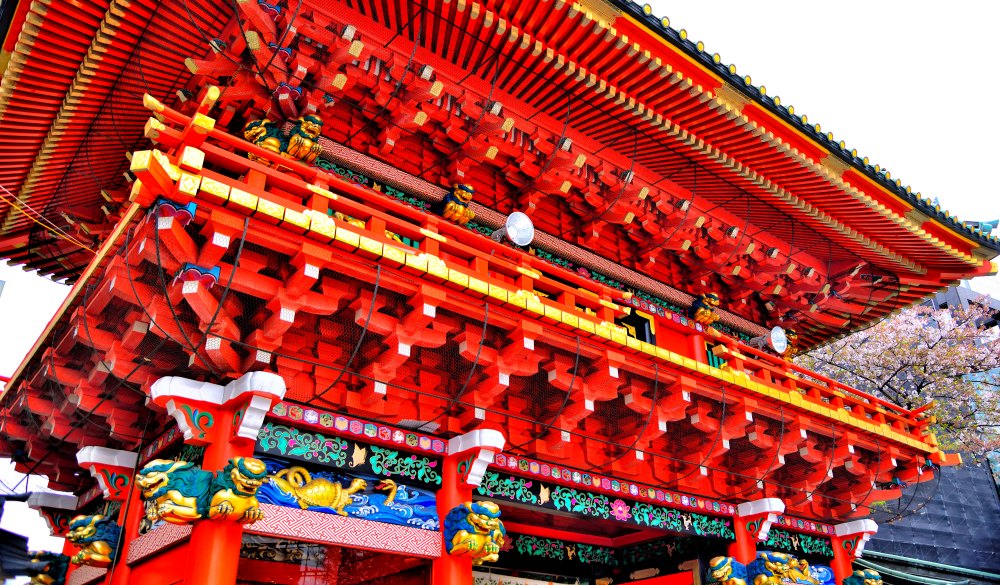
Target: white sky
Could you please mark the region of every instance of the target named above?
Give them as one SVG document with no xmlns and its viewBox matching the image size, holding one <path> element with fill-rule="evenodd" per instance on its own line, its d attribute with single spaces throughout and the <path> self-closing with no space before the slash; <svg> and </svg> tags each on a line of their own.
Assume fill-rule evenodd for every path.
<svg viewBox="0 0 1000 585">
<path fill-rule="evenodd" d="M 719 52 L 725 64 L 735 63 L 740 76 L 750 74 L 755 85 L 766 85 L 769 96 L 777 96 L 842 141 L 926 196 L 938 197 L 943 207 L 965 220 L 990 220 L 1000 217 L 1000 190 L 992 173 L 997 167 L 995 141 L 1000 135 L 1000 118 L 994 115 L 990 105 L 1000 93 L 1000 80 L 994 70 L 1000 61 L 996 24 L 1000 19 L 1000 3 L 962 0 L 944 3 L 919 0 L 841 0 L 835 4 L 782 1 L 717 0 L 676 2 L 652 1 L 653 15 L 669 17 L 674 28 L 686 28 L 692 41 L 703 41 L 709 53 Z M 0 280 L 8 281 L 0 299 L 0 374 L 11 375 L 69 289 L 0 264 Z M 31 520 L 18 505 L 8 504 L 0 527 L 31 536 L 48 534 L 40 519 Z M 18 481 L 7 463 L 0 459 L 0 480 L 11 486 Z M 975 285 L 1000 297 L 1000 284 L 996 278 Z M 33 540 L 34 548 L 59 548 L 59 544 Z"/>
<path fill-rule="evenodd" d="M 6 283 L 0 296 L 0 374 L 10 377 L 70 290 L 68 286 L 55 283 L 0 261 L 0 279 Z M 29 547 L 33 550 L 61 551 L 63 540 L 50 537 L 48 529 L 43 519 L 23 503 L 7 502 L 4 507 L 0 528 L 29 537 Z M 8 489 L 17 486 L 16 492 L 24 492 L 26 487 L 34 492 L 45 488 L 46 480 L 34 477 L 18 486 L 24 476 L 15 472 L 12 463 L 7 459 L 0 458 L 0 493 L 9 493 Z"/>
</svg>

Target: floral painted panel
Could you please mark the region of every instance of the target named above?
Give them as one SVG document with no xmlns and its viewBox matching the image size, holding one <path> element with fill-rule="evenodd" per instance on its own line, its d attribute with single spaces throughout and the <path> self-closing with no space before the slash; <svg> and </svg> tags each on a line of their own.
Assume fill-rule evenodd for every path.
<svg viewBox="0 0 1000 585">
<path fill-rule="evenodd" d="M 340 469 L 349 469 L 353 472 L 370 474 L 375 476 L 403 480 L 434 489 L 441 485 L 440 460 L 433 457 L 409 453 L 386 447 L 364 443 L 335 436 L 327 436 L 319 432 L 303 430 L 267 421 L 258 433 L 257 452 Z"/>
<path fill-rule="evenodd" d="M 656 504 L 623 499 L 608 495 L 565 486 L 548 484 L 535 480 L 529 480 L 491 470 L 486 472 L 482 484 L 477 490 L 479 495 L 495 499 L 504 500 L 596 518 L 617 521 L 635 525 L 712 538 L 733 539 L 732 519 L 683 510 L 679 510 Z"/>
</svg>

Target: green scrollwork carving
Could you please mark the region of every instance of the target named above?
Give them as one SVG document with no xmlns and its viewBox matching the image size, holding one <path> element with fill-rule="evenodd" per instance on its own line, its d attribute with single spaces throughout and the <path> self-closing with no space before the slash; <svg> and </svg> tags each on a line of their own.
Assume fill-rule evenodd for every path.
<svg viewBox="0 0 1000 585">
<path fill-rule="evenodd" d="M 580 513 L 605 519 L 610 517 L 612 508 L 610 499 L 602 494 L 586 492 L 558 485 L 552 492 L 551 499 L 556 509 Z"/>
<path fill-rule="evenodd" d="M 563 542 L 559 540 L 538 537 L 527 535 L 518 535 L 514 543 L 514 548 L 519 554 L 533 556 L 537 556 L 551 559 L 562 560 L 566 558 L 566 550 Z"/>
<path fill-rule="evenodd" d="M 369 463 L 376 474 L 389 477 L 397 475 L 419 480 L 429 483 L 440 484 L 441 480 L 440 474 L 435 469 L 437 462 L 426 457 L 421 457 L 414 455 L 403 454 L 396 450 L 370 445 L 372 455 L 369 459 Z"/>
<path fill-rule="evenodd" d="M 263 425 L 258 436 L 258 443 L 264 450 L 311 461 L 315 461 L 341 467 L 347 463 L 347 441 L 338 437 L 327 437 L 319 433 L 304 432 L 294 428 L 268 422 Z"/>
<path fill-rule="evenodd" d="M 497 472 L 488 471 L 478 489 L 479 494 L 491 497 L 499 496 L 523 503 L 537 504 L 539 497 L 531 491 L 534 482 L 508 475 L 503 480 Z"/>
</svg>

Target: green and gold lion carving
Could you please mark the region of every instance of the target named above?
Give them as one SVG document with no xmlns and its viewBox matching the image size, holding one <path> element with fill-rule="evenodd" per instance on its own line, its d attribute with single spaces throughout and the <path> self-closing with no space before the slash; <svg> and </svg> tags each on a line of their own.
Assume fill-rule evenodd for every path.
<svg viewBox="0 0 1000 585">
<path fill-rule="evenodd" d="M 870 569 L 864 569 L 862 570 L 857 570 L 850 576 L 844 579 L 844 585 L 882 585 L 882 577 L 877 571 Z"/>
<path fill-rule="evenodd" d="M 478 565 L 484 562 L 496 562 L 506 537 L 506 531 L 500 517 L 499 507 L 491 502 L 467 502 L 449 511 L 444 522 L 444 538 L 447 551 L 450 555 L 471 557 L 474 565 Z"/>
<path fill-rule="evenodd" d="M 86 516 L 82 515 L 74 517 L 70 522 L 66 539 L 81 550 L 70 558 L 70 562 L 77 565 L 85 565 L 97 567 L 108 567 L 116 556 L 121 529 L 116 523 L 102 515 L 94 515 Z"/>
<path fill-rule="evenodd" d="M 136 475 L 136 484 L 142 491 L 143 500 L 155 503 L 147 509 L 147 518 L 152 521 L 160 520 L 175 524 L 186 524 L 204 518 L 216 520 L 233 520 L 243 523 L 251 523 L 264 518 L 255 494 L 266 477 L 266 467 L 262 461 L 251 458 L 238 457 L 231 460 L 225 468 L 216 474 L 204 470 L 191 463 L 182 461 L 152 460 Z"/>
</svg>

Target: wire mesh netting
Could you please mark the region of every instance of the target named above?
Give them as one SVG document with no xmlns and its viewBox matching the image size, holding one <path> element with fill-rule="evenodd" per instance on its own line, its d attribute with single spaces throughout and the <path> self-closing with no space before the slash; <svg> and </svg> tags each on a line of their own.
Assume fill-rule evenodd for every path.
<svg viewBox="0 0 1000 585">
<path fill-rule="evenodd" d="M 157 205 L 125 235 L 116 255 L 106 262 L 103 277 L 85 287 L 77 310 L 54 329 L 52 343 L 16 399 L 21 403 L 5 422 L 31 429 L 31 441 L 6 439 L 8 449 L 36 471 L 50 473 L 69 486 L 75 481 L 58 470 L 76 468 L 71 456 L 78 444 L 92 442 L 128 448 L 144 444 L 159 431 L 165 417 L 144 404 L 146 385 L 161 375 L 175 375 L 221 383 L 252 369 L 275 370 L 288 384 L 287 400 L 447 437 L 488 423 L 508 430 L 509 452 L 602 474 L 636 478 L 669 489 L 697 491 L 735 502 L 775 495 L 826 520 L 869 511 L 875 487 L 866 471 L 883 468 L 882 451 L 848 450 L 842 425 L 806 429 L 791 412 L 763 415 L 722 385 L 692 394 L 673 372 L 654 366 L 611 366 L 600 343 L 565 331 L 549 330 L 529 348 L 509 312 L 477 298 L 428 310 L 420 300 L 421 280 L 356 256 L 345 273 L 323 268 L 313 282 L 290 284 L 302 265 L 286 243 L 279 247 L 255 219 L 246 219 L 219 257 L 217 282 L 210 286 L 184 277 L 185 253 L 177 244 L 179 231 L 200 251 L 214 244 L 202 215 L 187 224 Z M 149 78 L 168 76 L 155 86 L 163 97 L 187 86 L 187 74 L 149 65 L 155 55 L 174 52 L 203 56 L 224 29 L 244 26 L 228 12 L 199 12 L 182 0 L 159 9 L 189 19 L 193 37 L 180 40 L 144 35 L 90 129 L 93 140 L 82 143 L 76 164 L 46 212 L 52 216 L 88 202 L 69 194 L 116 189 L 124 161 L 94 162 L 112 141 L 116 150 L 135 150 L 141 142 L 140 93 L 153 90 Z M 442 34 L 481 56 L 468 66 L 470 76 L 487 81 L 486 98 L 521 87 L 520 97 L 567 128 L 584 128 L 612 115 L 599 100 L 572 95 L 514 60 L 513 47 L 487 45 L 422 4 L 413 4 L 395 32 L 430 50 L 448 52 L 410 23 L 434 17 Z M 608 172 L 620 179 L 641 163 L 705 196 L 718 206 L 737 201 L 746 207 L 738 227 L 755 236 L 797 225 L 745 189 L 698 163 L 660 136 L 624 124 L 600 137 L 603 147 L 625 154 Z M 364 101 L 339 99 L 330 116 L 329 130 L 337 140 L 359 150 L 378 149 L 377 137 L 391 125 L 400 132 L 392 157 L 407 171 L 437 184 L 449 182 L 448 155 L 469 141 L 449 139 L 447 152 L 432 156 L 417 148 L 414 128 L 393 122 L 390 105 L 401 100 L 404 77 L 418 74 L 413 50 L 401 70 L 374 56 L 365 66 L 380 69 L 393 90 L 379 109 Z M 598 221 L 627 191 L 620 180 L 602 189 L 599 203 L 567 197 L 538 218 L 554 226 Z M 503 188 L 484 166 L 469 172 L 497 188 L 485 191 L 484 203 L 506 214 L 540 188 L 530 180 Z M 918 482 L 886 510 L 898 517 L 922 506 L 934 490 Z M 787 234 L 792 246 L 790 257 L 820 236 L 800 224 Z M 452 110 L 474 105 L 445 94 L 437 100 Z M 250 61 L 241 66 L 260 76 L 275 64 Z M 531 137 L 512 131 L 503 138 L 534 149 Z M 554 163 L 552 156 L 539 153 L 539 177 Z M 844 250 L 827 250 L 831 259 L 858 259 Z M 487 116 L 482 102 L 471 123 L 474 130 Z M 636 249 L 608 253 L 619 262 Z M 279 4 L 296 16 L 303 4 Z M 230 124 L 236 130 L 246 121 L 237 115 Z"/>
</svg>

